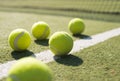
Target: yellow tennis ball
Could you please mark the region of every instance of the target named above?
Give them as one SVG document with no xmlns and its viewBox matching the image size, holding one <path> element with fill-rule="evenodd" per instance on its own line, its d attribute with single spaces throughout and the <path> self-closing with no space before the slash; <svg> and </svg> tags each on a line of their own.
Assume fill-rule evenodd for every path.
<svg viewBox="0 0 120 81">
<path fill-rule="evenodd" d="M 8 73 L 7 81 L 52 81 L 53 75 L 53 74 L 51 70 L 47 65 L 40 61 L 39 61 L 32 57 L 27 57 L 23 58 L 17 61 L 18 62 L 14 64 L 11 68 Z"/>
<path fill-rule="evenodd" d="M 38 22 L 34 24 L 33 24 L 32 28 L 31 32 L 32 30 L 32 34 L 36 39 L 41 40 L 45 39 L 49 36 L 50 32 L 50 29 L 48 24 L 42 21 L 40 21 Z"/>
<path fill-rule="evenodd" d="M 73 47 L 73 40 L 71 36 L 67 33 L 63 31 L 59 32 L 57 32 L 53 34 L 50 38 L 49 43 L 49 47 L 50 49 L 55 55 L 60 56 L 66 55 L 70 52 Z"/>
<path fill-rule="evenodd" d="M 25 31 L 27 30 L 21 29 L 16 29 L 12 31 L 9 36 L 8 39 L 9 44 L 13 50 L 14 49 L 16 51 L 21 51 L 26 50 L 29 46 L 31 42 L 31 38 L 29 32 Z"/>
<path fill-rule="evenodd" d="M 80 34 L 84 31 L 85 27 L 84 21 L 82 19 L 78 18 L 75 18 L 73 19 L 69 22 L 68 27 L 71 33 L 76 34 Z"/>
</svg>

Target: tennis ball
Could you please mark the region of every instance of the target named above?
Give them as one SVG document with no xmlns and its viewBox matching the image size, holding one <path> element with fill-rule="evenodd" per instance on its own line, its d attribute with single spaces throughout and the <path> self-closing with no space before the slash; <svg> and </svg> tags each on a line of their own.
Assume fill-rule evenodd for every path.
<svg viewBox="0 0 120 81">
<path fill-rule="evenodd" d="M 53 78 L 52 74 L 53 76 L 51 69 L 45 64 L 40 61 L 39 61 L 32 57 L 27 57 L 23 58 L 17 61 L 18 62 L 14 64 L 8 72 L 8 74 L 7 81 L 52 81 L 52 76 Z"/>
<path fill-rule="evenodd" d="M 69 22 L 68 27 L 71 33 L 76 34 L 81 34 L 84 30 L 85 29 L 85 25 L 82 19 L 76 18 L 73 19 Z"/>
<path fill-rule="evenodd" d="M 21 29 L 16 29 L 12 31 L 9 36 L 8 39 L 9 44 L 13 50 L 14 49 L 16 51 L 21 51 L 26 50 L 29 46 L 31 42 L 31 38 L 29 32 L 25 31 L 27 30 Z"/>
<path fill-rule="evenodd" d="M 59 32 L 57 32 L 53 34 L 50 38 L 49 43 L 49 47 L 50 49 L 55 55 L 60 56 L 67 55 L 71 50 L 73 46 L 73 40 L 71 36 L 67 33 L 63 31 Z"/>
<path fill-rule="evenodd" d="M 45 39 L 49 36 L 50 32 L 50 29 L 48 24 L 42 21 L 40 21 L 38 22 L 34 24 L 33 23 L 32 30 L 32 34 L 36 39 L 41 40 Z"/>
</svg>

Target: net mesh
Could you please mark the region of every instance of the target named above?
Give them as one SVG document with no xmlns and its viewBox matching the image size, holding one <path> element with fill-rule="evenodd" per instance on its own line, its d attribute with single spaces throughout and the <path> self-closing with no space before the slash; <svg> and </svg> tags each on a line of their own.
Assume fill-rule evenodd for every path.
<svg viewBox="0 0 120 81">
<path fill-rule="evenodd" d="M 75 6 L 76 9 L 86 12 L 100 13 L 113 14 L 120 14 L 120 0 L 74 0 L 76 1 L 80 1 L 77 3 L 79 4 Z"/>
<path fill-rule="evenodd" d="M 21 11 L 33 13 L 39 13 L 53 15 L 60 15 L 67 16 L 78 17 L 94 19 L 108 20 L 113 21 L 120 21 L 120 0 L 0 0 L 0 9 L 2 10 L 6 10 L 4 9 L 11 11 Z M 9 8 L 11 9 L 6 9 Z"/>
<path fill-rule="evenodd" d="M 75 15 L 73 16 L 78 16 L 86 18 L 98 19 L 102 20 L 115 21 L 120 21 L 120 0 L 74 0 L 73 4 L 72 2 L 73 6 L 71 8 L 70 4 L 71 5 L 69 1 L 68 5 L 69 3 L 69 8 L 67 5 L 66 11 L 68 7 L 69 12 L 71 9 L 71 13 L 68 13 L 68 15 L 74 12 L 77 12 L 73 14 Z"/>
</svg>

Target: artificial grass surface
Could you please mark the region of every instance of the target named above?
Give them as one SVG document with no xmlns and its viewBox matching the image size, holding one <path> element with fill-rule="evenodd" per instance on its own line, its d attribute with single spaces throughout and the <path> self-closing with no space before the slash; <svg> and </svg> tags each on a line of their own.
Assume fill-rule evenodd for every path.
<svg viewBox="0 0 120 81">
<path fill-rule="evenodd" d="M 2 34 L 0 36 L 0 63 L 2 63 L 9 60 L 17 59 L 21 58 L 25 56 L 28 56 L 34 53 L 37 53 L 42 51 L 48 49 L 48 39 L 44 41 L 39 41 L 35 40 L 33 36 L 31 34 L 32 42 L 30 46 L 27 51 L 20 53 L 14 52 L 10 47 L 8 44 L 8 37 L 11 31 L 17 28 L 23 28 L 30 32 L 31 32 L 31 27 L 33 24 L 34 23 L 39 21 L 43 21 L 47 22 L 50 26 L 51 30 L 51 34 L 50 37 L 54 32 L 59 31 L 65 31 L 69 33 L 70 33 L 67 26 L 69 21 L 74 17 L 71 17 L 57 16 L 34 14 L 18 13 L 13 12 L 9 13 L 4 12 L 0 12 L 0 31 Z M 86 35 L 90 35 L 88 36 L 95 34 L 109 30 L 119 27 L 120 25 L 119 23 L 111 22 L 100 21 L 90 20 L 84 19 L 85 25 L 86 25 L 86 29 L 84 33 L 82 34 Z M 74 40 L 79 39 L 81 38 L 79 37 L 73 37 Z"/>
<path fill-rule="evenodd" d="M 120 76 L 119 78 L 120 73 L 120 69 L 119 71 L 120 65 L 120 52 L 119 54 L 120 46 L 119 44 L 120 36 L 118 36 L 104 42 L 91 47 L 85 49 L 79 52 L 73 54 L 73 55 L 56 60 L 56 62 L 54 62 L 48 63 L 48 64 L 53 71 L 55 75 L 55 80 L 53 81 L 120 81 Z"/>
<path fill-rule="evenodd" d="M 104 42 L 100 43 L 96 45 L 85 49 L 79 52 L 75 53 L 72 55 L 62 58 L 58 59 L 54 62 L 48 63 L 47 65 L 53 70 L 54 76 L 54 81 L 119 81 L 120 79 L 119 74 L 120 76 L 120 69 L 119 71 L 120 65 L 120 52 L 119 54 L 120 46 L 119 44 L 120 36 L 118 36 L 113 38 L 112 38 Z M 5 77 L 4 79 L 0 80 L 1 81 L 5 81 Z"/>
<path fill-rule="evenodd" d="M 23 28 L 31 32 L 31 28 L 32 24 L 38 21 L 44 21 L 48 23 L 50 25 L 51 29 L 51 36 L 54 32 L 59 31 L 65 31 L 69 33 L 70 33 L 68 29 L 67 28 L 68 23 L 71 19 L 75 17 L 80 17 L 85 18 L 87 19 L 84 19 L 86 25 L 86 29 L 84 33 L 83 32 L 83 36 L 90 36 L 99 33 L 103 32 L 119 27 L 120 25 L 119 20 L 120 22 L 120 16 L 118 13 L 120 10 L 120 1 L 116 0 L 112 1 L 113 0 L 94 0 L 74 0 L 76 1 L 70 0 L 58 0 L 0 0 L 0 33 L 1 31 L 0 38 L 0 63 L 3 63 L 10 60 L 17 59 L 27 56 L 31 55 L 31 54 L 40 52 L 44 50 L 48 49 L 48 41 L 49 39 L 42 41 L 38 41 L 33 38 L 33 36 L 31 36 L 32 40 L 32 42 L 30 46 L 27 51 L 21 52 L 22 53 L 15 52 L 10 48 L 7 42 L 7 40 L 9 33 L 13 30 L 17 28 Z M 119 61 L 120 55 L 119 50 L 119 41 L 120 37 L 118 36 L 103 43 L 93 46 L 75 54 L 65 58 L 56 60 L 58 62 L 54 62 L 47 64 L 51 67 L 55 74 L 55 81 L 118 81 L 120 80 L 119 76 L 120 71 L 119 70 L 120 66 Z M 78 37 L 73 37 L 74 40 L 79 39 L 82 37 L 80 36 Z M 104 13 L 100 13 L 103 12 L 107 12 L 108 14 Z M 4 79 L 0 81 L 5 81 L 5 79 Z M 95 19 L 93 20 L 88 20 L 90 19 Z M 102 20 L 100 21 L 97 20 Z M 112 21 L 110 22 L 107 21 Z"/>
</svg>

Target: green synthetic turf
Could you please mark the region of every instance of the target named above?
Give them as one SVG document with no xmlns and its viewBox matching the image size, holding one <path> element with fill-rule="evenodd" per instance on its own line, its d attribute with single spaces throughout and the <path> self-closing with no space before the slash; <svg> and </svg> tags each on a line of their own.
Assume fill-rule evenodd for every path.
<svg viewBox="0 0 120 81">
<path fill-rule="evenodd" d="M 120 81 L 120 63 L 120 46 L 119 44 L 120 36 L 118 36 L 104 42 L 91 47 L 85 49 L 79 52 L 73 54 L 73 55 L 56 60 L 56 62 L 48 63 L 48 64 L 51 68 L 53 71 L 55 75 L 55 81 Z"/>
<path fill-rule="evenodd" d="M 120 69 L 119 71 L 120 65 L 120 52 L 119 54 L 120 46 L 119 44 L 120 36 L 118 36 L 113 38 L 112 38 L 104 42 L 91 47 L 85 49 L 79 52 L 75 53 L 72 55 L 58 59 L 54 62 L 48 63 L 47 65 L 53 70 L 54 76 L 54 81 L 120 81 L 120 76 L 119 78 L 120 73 Z M 5 81 L 5 78 L 1 80 L 1 81 Z"/>
<path fill-rule="evenodd" d="M 0 38 L 0 63 L 4 63 L 7 61 L 21 58 L 27 56 L 29 56 L 34 53 L 38 53 L 44 50 L 48 50 L 48 41 L 49 39 L 42 41 L 36 41 L 32 35 L 31 34 L 32 42 L 28 50 L 20 53 L 16 52 L 13 51 L 8 44 L 8 39 L 9 33 L 13 30 L 17 28 L 23 28 L 30 32 L 31 32 L 31 28 L 32 24 L 38 21 L 43 21 L 47 22 L 50 26 L 51 28 L 51 32 L 50 37 L 54 32 L 59 31 L 65 31 L 71 34 L 68 29 L 67 27 L 68 23 L 71 19 L 76 17 L 80 17 L 84 18 L 84 20 L 86 27 L 85 32 L 82 34 L 85 36 L 90 36 L 95 34 L 100 33 L 116 28 L 120 26 L 119 20 L 120 22 L 120 15 L 115 12 L 120 12 L 120 1 L 118 0 L 100 0 L 68 0 L 0 0 L 0 33 L 1 31 Z M 119 61 L 120 56 L 119 49 L 120 48 L 119 43 L 120 38 L 119 36 L 111 39 L 105 42 L 91 47 L 83 50 L 80 52 L 78 52 L 71 56 L 56 60 L 56 62 L 48 63 L 48 64 L 52 69 L 54 71 L 55 77 L 55 81 L 119 81 L 120 79 L 119 77 L 120 73 L 119 69 L 120 67 Z M 83 38 L 80 36 L 76 37 L 73 37 L 74 40 Z M 5 81 L 5 79 L 1 79 L 0 81 Z M 108 12 L 106 13 L 100 13 L 102 12 Z M 94 19 L 95 20 L 90 20 L 90 19 Z M 111 13 L 116 13 L 114 14 Z"/>
<path fill-rule="evenodd" d="M 14 52 L 10 47 L 8 44 L 8 37 L 11 31 L 17 28 L 23 28 L 30 32 L 31 34 L 31 27 L 33 24 L 34 23 L 38 21 L 43 21 L 47 22 L 50 25 L 51 31 L 50 37 L 54 32 L 59 31 L 65 31 L 69 33 L 70 33 L 67 26 L 69 21 L 74 17 L 55 16 L 45 15 L 28 14 L 22 13 L 12 13 L 0 12 L 0 33 L 1 31 L 0 38 L 0 63 L 2 63 L 9 60 L 18 59 L 25 56 L 28 56 L 34 53 L 37 53 L 44 50 L 48 49 L 48 40 L 43 41 L 39 41 L 35 40 L 33 36 L 31 36 L 32 38 L 32 42 L 30 46 L 27 51 L 20 53 Z M 99 33 L 119 27 L 120 25 L 119 23 L 106 22 L 100 21 L 87 20 L 85 19 L 84 21 L 86 25 L 86 29 L 84 33 L 82 34 L 84 35 L 88 35 L 88 36 Z M 81 38 L 79 37 L 73 37 L 74 40 Z"/>
<path fill-rule="evenodd" d="M 8 37 L 11 31 L 17 28 L 23 28 L 30 32 L 31 33 L 31 27 L 33 24 L 34 23 L 39 21 L 43 21 L 47 22 L 50 25 L 51 31 L 50 37 L 54 32 L 59 31 L 65 31 L 71 34 L 69 31 L 67 26 L 69 21 L 74 17 L 55 16 L 45 15 L 28 14 L 22 13 L 12 13 L 14 12 L 8 13 L 4 12 L 0 12 L 0 33 L 1 31 L 0 38 L 0 63 L 2 63 L 9 60 L 18 59 L 25 56 L 28 56 L 34 53 L 38 53 L 44 50 L 48 49 L 48 39 L 44 41 L 39 41 L 35 40 L 33 36 L 31 34 L 32 41 L 31 45 L 30 46 L 27 51 L 20 53 L 14 52 L 10 47 L 8 44 Z M 115 23 L 109 22 L 99 21 L 89 20 L 85 19 L 84 21 L 86 26 L 86 29 L 84 33 L 83 34 L 83 35 L 90 36 L 94 34 L 100 33 L 109 30 L 119 27 L 120 25 L 119 23 Z M 73 37 L 74 40 L 82 38 L 80 37 Z"/>
</svg>

